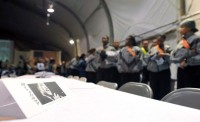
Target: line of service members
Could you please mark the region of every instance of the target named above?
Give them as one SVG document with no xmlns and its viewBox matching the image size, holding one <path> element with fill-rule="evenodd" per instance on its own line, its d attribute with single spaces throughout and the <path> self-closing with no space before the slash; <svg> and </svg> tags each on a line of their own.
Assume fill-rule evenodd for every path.
<svg viewBox="0 0 200 122">
<path fill-rule="evenodd" d="M 86 59 L 87 65 L 86 70 L 87 74 L 87 78 L 89 82 L 97 83 L 97 82 L 102 80 L 112 82 L 118 82 L 119 87 L 128 82 L 140 82 L 146 83 L 150 80 L 150 87 L 153 89 L 154 99 L 160 99 L 164 96 L 171 91 L 171 83 L 170 64 L 175 62 L 178 66 L 177 81 L 178 83 L 177 88 L 191 87 L 200 88 L 200 40 L 199 36 L 195 35 L 198 30 L 193 20 L 185 20 L 180 25 L 180 31 L 182 38 L 177 45 L 175 50 L 172 50 L 169 46 L 164 44 L 166 37 L 162 35 L 157 37 L 153 40 L 152 47 L 148 50 L 148 40 L 143 41 L 143 46 L 140 48 L 137 44 L 133 36 L 128 36 L 126 39 L 126 43 L 124 47 L 120 49 L 117 45 L 111 46 L 109 44 L 109 37 L 107 36 L 102 37 L 102 41 L 103 47 L 99 49 L 92 49 L 88 51 L 89 55 Z M 142 78 L 141 80 L 140 74 L 142 74 Z"/>
</svg>

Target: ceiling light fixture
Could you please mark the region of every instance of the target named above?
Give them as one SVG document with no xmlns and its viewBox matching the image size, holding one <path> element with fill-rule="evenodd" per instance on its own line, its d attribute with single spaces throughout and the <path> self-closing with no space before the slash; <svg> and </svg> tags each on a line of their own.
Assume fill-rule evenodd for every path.
<svg viewBox="0 0 200 122">
<path fill-rule="evenodd" d="M 53 3 L 49 4 L 49 9 L 48 7 L 47 12 L 52 13 L 54 12 L 53 4 L 51 4 Z"/>
<path fill-rule="evenodd" d="M 46 25 L 49 26 L 50 25 L 49 21 L 50 15 L 51 14 L 47 13 L 47 20 Z"/>
<path fill-rule="evenodd" d="M 72 45 L 74 45 L 74 43 L 75 43 L 73 39 L 70 39 L 69 43 Z"/>
</svg>

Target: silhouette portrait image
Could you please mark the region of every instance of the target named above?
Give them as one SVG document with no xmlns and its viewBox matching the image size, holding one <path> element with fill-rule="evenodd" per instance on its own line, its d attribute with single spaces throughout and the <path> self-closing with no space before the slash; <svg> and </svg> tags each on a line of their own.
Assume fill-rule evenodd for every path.
<svg viewBox="0 0 200 122">
<path fill-rule="evenodd" d="M 63 97 L 67 95 L 63 92 L 63 91 L 57 84 L 56 82 L 43 82 L 45 83 L 40 83 L 28 84 L 29 87 L 41 103 L 43 105 L 52 101 L 54 101 Z"/>
</svg>

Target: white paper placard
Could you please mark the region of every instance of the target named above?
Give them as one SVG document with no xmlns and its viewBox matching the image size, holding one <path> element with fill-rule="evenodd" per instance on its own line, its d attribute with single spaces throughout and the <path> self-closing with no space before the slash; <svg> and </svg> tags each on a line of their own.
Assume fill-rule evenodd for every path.
<svg viewBox="0 0 200 122">
<path fill-rule="evenodd" d="M 1 93 L 4 93 L 1 95 L 0 104 L 0 116 L 4 116 L 18 118 L 27 118 L 40 113 L 47 110 L 51 107 L 55 106 L 59 103 L 62 102 L 67 101 L 67 99 L 71 97 L 71 94 L 63 78 L 33 78 L 12 78 L 14 79 L 8 78 L 10 79 L 2 79 L 0 82 L 0 89 Z"/>
</svg>

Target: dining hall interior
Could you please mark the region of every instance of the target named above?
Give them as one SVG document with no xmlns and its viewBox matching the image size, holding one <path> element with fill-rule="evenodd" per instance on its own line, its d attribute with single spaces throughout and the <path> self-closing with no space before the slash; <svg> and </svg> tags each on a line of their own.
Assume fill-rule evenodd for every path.
<svg viewBox="0 0 200 122">
<path fill-rule="evenodd" d="M 91 0 L 31 0 L 27 1 L 21 0 L 0 0 L 0 112 L 0 121 L 7 122 L 26 122 L 41 121 L 45 122 L 54 121 L 64 122 L 68 121 L 73 122 L 132 122 L 136 121 L 143 122 L 149 121 L 150 122 L 169 122 L 173 121 L 182 122 L 199 122 L 200 108 L 200 7 L 200 0 Z"/>
</svg>

